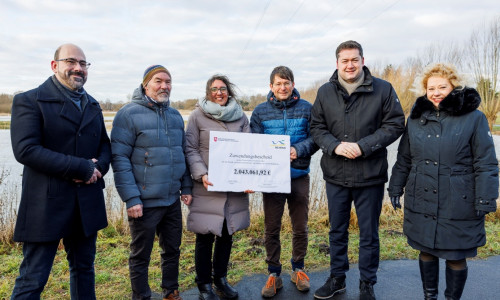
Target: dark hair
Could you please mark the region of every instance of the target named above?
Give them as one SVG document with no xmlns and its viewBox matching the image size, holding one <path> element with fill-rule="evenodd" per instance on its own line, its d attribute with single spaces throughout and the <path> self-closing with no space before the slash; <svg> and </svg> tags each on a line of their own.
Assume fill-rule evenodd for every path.
<svg viewBox="0 0 500 300">
<path fill-rule="evenodd" d="M 293 84 L 294 82 L 294 77 L 293 73 L 291 69 L 285 66 L 279 66 L 274 68 L 270 76 L 270 83 L 273 84 L 276 75 L 283 79 L 285 79 L 290 80 Z"/>
<path fill-rule="evenodd" d="M 236 95 L 235 88 L 237 87 L 231 82 L 230 81 L 227 76 L 220 74 L 215 74 L 207 81 L 206 86 L 206 99 L 209 100 L 211 99 L 211 92 L 210 90 L 211 86 L 215 80 L 219 80 L 223 81 L 227 88 L 229 98 L 233 97 L 233 99 Z"/>
<path fill-rule="evenodd" d="M 338 46 L 335 53 L 336 55 L 336 59 L 340 58 L 339 57 L 339 53 L 343 50 L 348 49 L 358 49 L 360 55 L 363 59 L 363 51 L 362 47 L 358 42 L 351 40 L 350 40 L 342 43 Z"/>
</svg>

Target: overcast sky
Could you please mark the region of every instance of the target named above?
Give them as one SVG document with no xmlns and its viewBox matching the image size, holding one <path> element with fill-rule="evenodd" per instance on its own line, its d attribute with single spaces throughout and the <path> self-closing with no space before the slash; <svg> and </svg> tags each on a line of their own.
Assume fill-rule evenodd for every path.
<svg viewBox="0 0 500 300">
<path fill-rule="evenodd" d="M 382 63 L 398 64 L 433 43 L 461 42 L 468 39 L 473 29 L 499 15 L 500 7 L 497 0 L 456 1 L 452 0 L 231 0 L 224 1 L 174 0 L 141 1 L 135 0 L 1 0 L 0 5 L 0 93 L 11 93 L 28 90 L 37 86 L 52 74 L 50 64 L 54 51 L 60 44 L 71 42 L 80 46 L 91 64 L 85 89 L 98 100 L 125 101 L 142 80 L 144 69 L 153 64 L 162 64 L 171 72 L 173 81 L 172 101 L 203 97 L 205 83 L 210 76 L 216 73 L 226 74 L 237 85 L 241 95 L 266 94 L 269 89 L 269 74 L 276 65 L 287 65 L 294 71 L 296 88 L 307 88 L 317 81 L 327 79 L 335 69 L 334 50 L 339 43 L 349 39 L 359 41 L 364 49 L 365 64 Z"/>
</svg>

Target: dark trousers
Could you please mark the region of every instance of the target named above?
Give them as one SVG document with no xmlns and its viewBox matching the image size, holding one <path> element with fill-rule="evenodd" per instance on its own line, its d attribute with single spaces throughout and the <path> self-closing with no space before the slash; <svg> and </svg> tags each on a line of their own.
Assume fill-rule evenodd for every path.
<svg viewBox="0 0 500 300">
<path fill-rule="evenodd" d="M 215 278 L 227 277 L 227 270 L 233 241 L 231 236 L 228 232 L 226 219 L 224 221 L 222 230 L 222 234 L 220 237 L 210 233 L 206 234 L 196 234 L 195 254 L 196 282 L 198 284 L 212 284 L 212 267 L 213 269 L 213 273 Z M 215 238 L 215 248 L 213 246 Z M 213 249 L 213 259 L 212 256 L 212 247 Z"/>
<path fill-rule="evenodd" d="M 11 299 L 40 299 L 40 296 L 49 277 L 54 259 L 59 245 L 59 241 L 54 241 L 50 242 L 25 242 L 23 245 L 23 260 L 20 267 L 20 275 L 17 277 Z M 96 251 L 96 243 L 97 233 L 87 237 L 80 233 L 63 238 L 63 242 L 67 256 L 70 274 L 70 291 L 71 299 L 96 299 L 95 292 L 95 279 L 94 262 Z"/>
<path fill-rule="evenodd" d="M 329 234 L 331 275 L 337 277 L 345 276 L 345 272 L 349 270 L 349 265 L 347 252 L 348 248 L 348 230 L 350 218 L 351 204 L 354 201 L 360 233 L 359 248 L 359 267 L 361 280 L 376 283 L 377 279 L 376 274 L 379 264 L 379 256 L 380 248 L 378 231 L 384 190 L 384 184 L 359 188 L 350 188 L 337 185 L 326 182 L 326 190 L 328 201 L 330 228 Z"/>
<path fill-rule="evenodd" d="M 304 269 L 304 259 L 307 253 L 308 237 L 308 226 L 307 228 L 309 205 L 309 175 L 291 180 L 291 194 L 277 193 L 263 193 L 263 202 L 265 222 L 265 244 L 267 256 L 266 261 L 269 273 L 275 273 L 279 274 L 281 270 L 280 256 L 281 252 L 280 233 L 285 204 L 288 200 L 288 207 L 291 220 L 293 234 L 292 243 L 292 269 L 300 268 Z"/>
<path fill-rule="evenodd" d="M 182 219 L 180 201 L 178 200 L 173 204 L 166 207 L 162 207 L 144 208 L 142 217 L 134 219 L 129 217 L 129 223 L 132 240 L 130 246 L 131 250 L 129 260 L 129 267 L 132 292 L 132 299 L 150 299 L 151 295 L 151 291 L 148 281 L 148 269 L 155 236 L 156 233 L 159 238 L 159 244 L 161 248 L 162 292 L 164 297 L 170 292 L 178 289 L 178 283 L 180 248 L 182 233 Z"/>
</svg>

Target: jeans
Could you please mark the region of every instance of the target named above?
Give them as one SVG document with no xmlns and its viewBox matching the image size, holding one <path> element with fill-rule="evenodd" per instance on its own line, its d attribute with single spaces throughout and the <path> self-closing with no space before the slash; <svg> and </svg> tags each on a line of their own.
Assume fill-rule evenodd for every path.
<svg viewBox="0 0 500 300">
<path fill-rule="evenodd" d="M 228 232 L 226 219 L 224 221 L 222 231 L 222 235 L 219 237 L 211 233 L 205 234 L 196 234 L 195 254 L 196 282 L 198 284 L 212 284 L 212 267 L 213 269 L 213 273 L 215 278 L 227 277 L 227 270 L 233 241 L 231 236 Z M 212 259 L 212 250 L 214 242 L 215 237 L 215 246 L 213 250 L 213 262 Z"/>
<path fill-rule="evenodd" d="M 167 296 L 168 293 L 178 289 L 178 283 L 180 248 L 182 233 L 182 218 L 180 201 L 178 200 L 173 204 L 166 207 L 161 207 L 143 208 L 143 216 L 139 218 L 129 218 L 129 223 L 132 240 L 130 246 L 131 250 L 129 260 L 129 268 L 132 291 L 132 299 L 151 299 L 151 290 L 148 281 L 148 269 L 156 233 L 159 238 L 159 244 L 162 250 L 161 255 L 162 282 L 161 284 L 163 296 Z"/>
<path fill-rule="evenodd" d="M 40 299 L 40 296 L 48 280 L 59 243 L 59 241 L 52 241 L 50 242 L 25 242 L 23 245 L 23 255 L 24 257 L 19 270 L 21 274 L 16 279 L 14 289 L 11 298 L 12 300 L 29 299 Z M 69 264 L 70 278 L 70 291 L 71 299 L 83 300 L 92 299 L 96 299 L 95 292 L 95 279 L 94 262 L 96 251 L 96 243 L 97 233 L 87 237 L 80 233 L 63 238 L 63 242 Z"/>
<path fill-rule="evenodd" d="M 309 205 L 309 175 L 291 180 L 291 194 L 275 193 L 263 193 L 263 202 L 265 222 L 265 246 L 267 255 L 266 260 L 269 273 L 274 273 L 281 274 L 281 269 L 280 256 L 281 252 L 280 233 L 285 204 L 288 202 L 289 213 L 291 220 L 293 234 L 292 241 L 292 256 L 291 261 L 292 265 L 292 269 L 304 269 L 304 259 L 307 253 L 308 237 L 308 226 L 307 228 Z"/>
<path fill-rule="evenodd" d="M 330 227 L 329 235 L 330 249 L 330 258 L 331 276 L 338 277 L 344 277 L 349 268 L 347 252 L 348 248 L 348 230 L 350 218 L 351 204 L 354 201 L 360 233 L 359 250 L 359 268 L 361 280 L 376 283 L 377 279 L 376 274 L 379 264 L 380 245 L 378 232 L 384 189 L 384 184 L 374 186 L 355 188 L 344 187 L 326 182 L 326 191 L 328 200 L 328 204 Z"/>
</svg>

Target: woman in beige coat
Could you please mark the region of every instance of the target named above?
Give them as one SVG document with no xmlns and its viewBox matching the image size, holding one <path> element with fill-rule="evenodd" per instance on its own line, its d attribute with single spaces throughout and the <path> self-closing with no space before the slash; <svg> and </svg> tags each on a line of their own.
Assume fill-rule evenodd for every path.
<svg viewBox="0 0 500 300">
<path fill-rule="evenodd" d="M 200 100 L 197 106 L 189 117 L 186 134 L 186 154 L 193 180 L 192 201 L 189 207 L 189 212 L 187 222 L 187 228 L 196 234 L 195 258 L 196 280 L 200 293 L 200 299 L 219 299 L 218 294 L 227 299 L 235 299 L 238 295 L 237 291 L 226 281 L 227 270 L 232 244 L 232 235 L 237 231 L 247 228 L 250 224 L 248 195 L 244 193 L 226 192 L 213 192 L 207 191 L 208 185 L 212 185 L 209 180 L 208 175 L 209 139 L 210 131 L 250 132 L 249 122 L 241 107 L 235 99 L 234 86 L 225 75 L 214 75 L 207 82 L 205 99 Z M 212 288 L 212 266 L 213 268 L 213 278 L 216 294 Z M 215 245 L 212 257 L 212 250 L 215 238 Z"/>
</svg>

